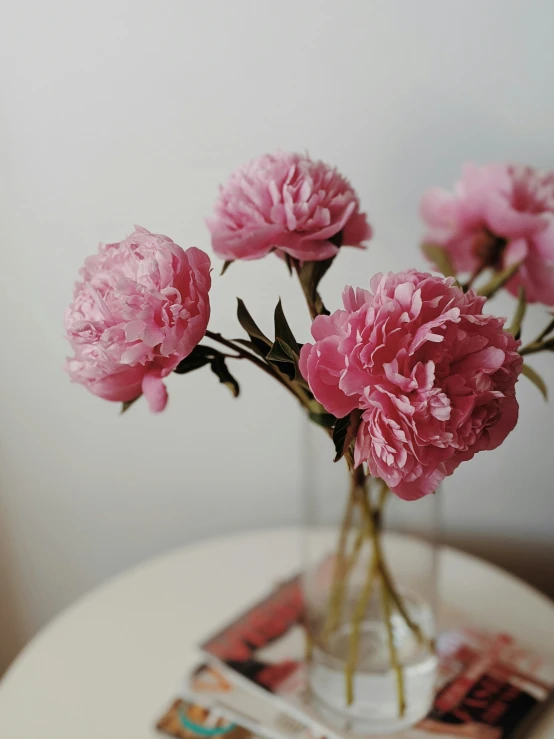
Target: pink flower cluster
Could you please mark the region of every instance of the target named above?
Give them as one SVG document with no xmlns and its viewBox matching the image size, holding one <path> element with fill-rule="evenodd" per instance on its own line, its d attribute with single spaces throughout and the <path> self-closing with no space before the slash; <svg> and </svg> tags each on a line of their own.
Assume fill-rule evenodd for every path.
<svg viewBox="0 0 554 739">
<path fill-rule="evenodd" d="M 416 499 L 434 491 L 444 477 L 451 474 L 461 462 L 472 458 L 474 453 L 498 447 L 517 423 L 518 410 L 514 387 L 523 362 L 517 351 L 519 343 L 503 329 L 503 319 L 482 314 L 484 300 L 471 291 L 466 294 L 449 279 L 410 270 L 399 274 L 378 274 L 372 278 L 369 291 L 347 287 L 343 294 L 344 309 L 327 316 L 318 316 L 311 327 L 315 344 L 305 344 L 301 349 L 300 368 L 317 400 L 332 414 L 341 418 L 358 408 L 363 412 L 355 444 L 355 464 L 367 461 L 371 474 L 382 478 L 397 495 L 406 499 Z"/>
<path fill-rule="evenodd" d="M 204 252 L 195 248 L 183 249 L 166 236 L 154 234 L 138 226 L 135 232 L 119 243 L 100 245 L 98 254 L 87 259 L 81 273 L 81 281 L 76 283 L 73 302 L 66 312 L 65 325 L 68 339 L 74 351 L 74 357 L 67 360 L 67 371 L 73 380 L 82 384 L 99 397 L 114 401 L 129 401 L 144 393 L 152 411 L 161 411 L 167 403 L 167 391 L 162 381 L 205 335 L 209 318 L 210 260 Z"/>
<path fill-rule="evenodd" d="M 530 167 L 493 164 L 480 167 L 469 163 L 464 167 L 461 179 L 456 184 L 453 193 L 440 189 L 432 189 L 424 195 L 421 205 L 422 216 L 428 227 L 424 241 L 441 245 L 446 249 L 457 272 L 474 273 L 482 267 L 491 267 L 497 271 L 521 262 L 520 271 L 507 283 L 507 289 L 516 296 L 520 285 L 525 288 L 527 301 L 554 305 L 554 172 L 542 173 Z"/>
<path fill-rule="evenodd" d="M 207 220 L 215 253 L 224 260 L 259 259 L 275 249 L 301 261 L 320 261 L 335 256 L 342 245 L 361 247 L 371 236 L 371 229 L 364 214 L 359 212 L 359 200 L 352 186 L 337 170 L 323 163 L 295 153 L 279 153 L 259 157 L 233 173 L 226 185 L 221 188 L 214 216 Z"/>
</svg>

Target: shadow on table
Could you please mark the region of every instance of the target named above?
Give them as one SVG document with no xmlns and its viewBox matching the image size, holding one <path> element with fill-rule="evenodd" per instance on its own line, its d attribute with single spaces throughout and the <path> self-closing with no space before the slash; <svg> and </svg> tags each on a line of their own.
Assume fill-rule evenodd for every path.
<svg viewBox="0 0 554 739">
<path fill-rule="evenodd" d="M 507 570 L 540 590 L 550 597 L 554 599 L 554 540 L 535 540 L 512 536 L 492 536 L 468 534 L 462 535 L 451 534 L 444 537 L 444 543 L 489 561 Z"/>
<path fill-rule="evenodd" d="M 0 504 L 0 677 L 7 668 L 10 663 L 25 643 L 25 639 L 21 612 L 17 605 L 17 591 L 14 556 L 10 546 L 10 539 L 5 518 L 2 514 L 2 509 Z"/>
</svg>

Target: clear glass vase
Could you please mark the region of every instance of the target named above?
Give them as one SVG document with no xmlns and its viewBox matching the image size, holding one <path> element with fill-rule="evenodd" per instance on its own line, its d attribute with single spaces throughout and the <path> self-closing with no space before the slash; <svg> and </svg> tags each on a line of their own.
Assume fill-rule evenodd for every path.
<svg viewBox="0 0 554 739">
<path fill-rule="evenodd" d="M 437 546 L 440 527 L 439 492 L 416 501 L 403 501 L 392 494 L 381 480 L 371 478 L 362 466 L 353 472 L 343 458 L 333 465 L 331 440 L 321 429 L 311 426 L 306 433 L 303 553 L 305 565 L 303 579 L 308 645 L 308 673 L 310 700 L 322 720 L 335 730 L 368 736 L 399 731 L 415 724 L 426 716 L 433 702 L 437 664 L 435 652 L 435 618 L 437 598 Z"/>
</svg>

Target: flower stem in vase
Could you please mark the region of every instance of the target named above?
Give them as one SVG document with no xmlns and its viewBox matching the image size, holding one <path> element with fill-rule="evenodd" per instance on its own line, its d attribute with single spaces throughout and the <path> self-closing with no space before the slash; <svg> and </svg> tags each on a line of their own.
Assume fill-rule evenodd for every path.
<svg viewBox="0 0 554 739">
<path fill-rule="evenodd" d="M 305 645 L 304 643 L 305 649 L 305 660 L 307 664 L 312 660 L 314 641 L 313 643 L 313 638 L 308 627 L 306 625 L 304 628 Z"/>
<path fill-rule="evenodd" d="M 356 564 L 363 544 L 365 539 L 365 530 L 362 521 L 351 552 L 345 564 L 345 576 L 343 584 L 343 591 L 346 585 L 346 578 Z"/>
<path fill-rule="evenodd" d="M 322 639 L 325 642 L 338 626 L 340 619 L 346 581 L 346 547 L 348 539 L 348 534 L 351 528 L 354 510 L 354 504 L 355 488 L 353 487 L 350 492 L 346 509 L 340 531 L 337 553 L 334 564 L 333 578 L 326 617 L 326 622 L 322 634 Z"/>
<path fill-rule="evenodd" d="M 410 616 L 402 599 L 402 598 L 396 589 L 386 563 L 383 560 L 381 572 L 383 579 L 386 584 L 391 599 L 408 627 L 413 633 L 419 644 L 421 645 L 425 643 L 426 639 L 420 627 Z"/>
<path fill-rule="evenodd" d="M 380 481 L 381 488 L 377 510 L 374 514 L 366 497 L 362 499 L 365 515 L 369 523 L 373 528 L 375 535 L 371 534 L 374 545 L 379 551 L 378 559 L 381 576 L 386 584 L 391 599 L 408 627 L 413 633 L 419 644 L 425 644 L 426 638 L 418 624 L 414 622 L 409 613 L 400 594 L 398 592 L 382 551 L 380 535 L 380 531 L 375 524 L 376 520 L 380 523 L 384 502 L 388 493 L 388 489 L 383 481 Z"/>
<path fill-rule="evenodd" d="M 372 551 L 372 559 L 368 568 L 367 579 L 355 609 L 352 620 L 348 658 L 345 670 L 346 690 L 346 700 L 348 705 L 352 705 L 354 698 L 353 689 L 354 677 L 358 656 L 360 626 L 371 599 L 376 574 L 380 581 L 382 611 L 386 626 L 391 666 L 396 678 L 399 716 L 403 716 L 405 712 L 405 702 L 404 679 L 402 668 L 399 662 L 394 637 L 390 602 L 401 603 L 400 597 L 394 589 L 391 577 L 385 564 L 380 541 L 382 509 L 388 492 L 385 484 L 381 482 L 381 487 L 376 509 L 372 510 L 367 487 L 367 478 L 361 466 L 353 471 L 353 479 L 356 483 L 357 500 L 363 513 L 367 535 Z"/>
<path fill-rule="evenodd" d="M 398 707 L 398 713 L 399 717 L 404 716 L 406 708 L 403 671 L 398 659 L 397 649 L 395 644 L 392 624 L 390 604 L 390 592 L 385 581 L 381 576 L 381 600 L 387 634 L 387 638 L 390 657 L 391 667 L 395 675 L 397 689 Z"/>
<path fill-rule="evenodd" d="M 372 514 L 369 504 L 366 499 L 366 516 L 372 518 L 374 522 L 374 529 L 376 533 L 373 539 L 374 545 L 379 551 L 378 559 L 382 578 L 389 592 L 390 597 L 407 626 L 412 632 L 420 645 L 425 643 L 426 639 L 420 627 L 411 617 L 407 609 L 401 596 L 398 592 L 382 551 L 379 529 L 375 525 L 375 519 L 380 523 L 383 507 L 388 491 L 387 484 L 380 480 L 381 487 L 376 514 Z"/>
<path fill-rule="evenodd" d="M 354 691 L 353 687 L 354 679 L 354 675 L 358 659 L 359 637 L 360 627 L 367 608 L 371 600 L 375 579 L 377 572 L 377 563 L 373 559 L 367 571 L 365 583 L 359 599 L 356 605 L 352 619 L 352 628 L 349 641 L 348 657 L 345 667 L 346 700 L 348 706 L 354 702 Z"/>
</svg>

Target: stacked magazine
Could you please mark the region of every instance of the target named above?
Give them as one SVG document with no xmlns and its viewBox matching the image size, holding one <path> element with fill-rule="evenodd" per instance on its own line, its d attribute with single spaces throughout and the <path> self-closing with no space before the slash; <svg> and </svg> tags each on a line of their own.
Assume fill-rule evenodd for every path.
<svg viewBox="0 0 554 739">
<path fill-rule="evenodd" d="M 201 645 L 206 660 L 194 670 L 187 683 L 157 724 L 158 731 L 179 739 L 228 735 L 230 739 L 341 739 L 341 735 L 324 723 L 311 708 L 307 688 L 307 675 L 304 654 L 303 607 L 299 578 L 294 578 L 283 583 Z M 438 639 L 439 672 L 435 702 L 427 717 L 416 726 L 395 736 L 399 739 L 454 739 L 459 736 L 476 739 L 506 739 L 525 735 L 525 728 L 551 693 L 554 685 L 554 667 L 523 648 L 508 634 L 489 632 L 461 622 L 457 614 Z"/>
</svg>

